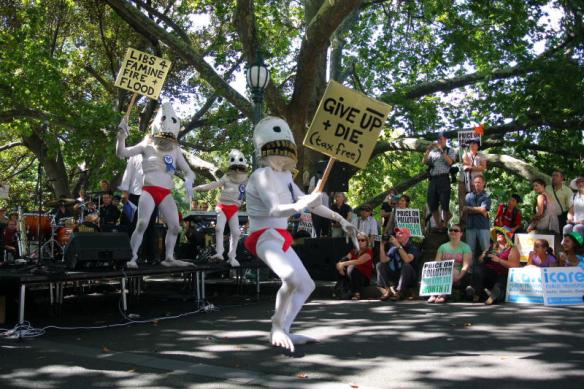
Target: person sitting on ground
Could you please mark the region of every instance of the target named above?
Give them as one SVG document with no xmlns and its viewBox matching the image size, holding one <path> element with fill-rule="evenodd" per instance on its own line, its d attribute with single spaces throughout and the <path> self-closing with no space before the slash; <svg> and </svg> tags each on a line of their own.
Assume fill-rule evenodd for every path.
<svg viewBox="0 0 584 389">
<path fill-rule="evenodd" d="M 513 268 L 520 267 L 520 254 L 517 248 L 513 245 L 508 232 L 504 228 L 498 227 L 494 227 L 491 231 L 491 237 L 493 244 L 490 249 L 482 253 L 479 258 L 479 262 L 484 264 L 482 273 L 480 278 L 482 286 L 487 296 L 485 304 L 491 305 L 505 300 L 505 291 L 507 283 L 508 269 Z"/>
<path fill-rule="evenodd" d="M 453 287 L 462 288 L 466 291 L 470 298 L 474 293 L 474 289 L 469 288 L 471 279 L 469 271 L 472 265 L 472 251 L 469 245 L 461 240 L 463 233 L 460 224 L 453 224 L 449 229 L 449 241 L 443 244 L 438 248 L 435 261 L 454 260 Z M 429 303 L 444 303 L 448 297 L 444 295 L 431 295 L 428 300 Z"/>
<path fill-rule="evenodd" d="M 378 226 L 377 221 L 373 218 L 372 213 L 372 207 L 369 205 L 364 205 L 359 212 L 359 217 L 353 219 L 352 223 L 357 229 L 360 232 L 362 232 L 368 236 L 370 245 L 373 245 L 374 238 L 379 234 Z"/>
<path fill-rule="evenodd" d="M 410 201 L 410 197 L 405 194 L 401 195 L 398 195 L 398 200 L 396 205 L 392 211 L 388 219 L 389 219 L 384 229 L 383 234 L 389 233 L 397 227 L 396 222 L 396 209 L 405 209 L 409 207 Z"/>
<path fill-rule="evenodd" d="M 396 301 L 400 299 L 407 288 L 416 286 L 419 272 L 417 261 L 421 251 L 410 241 L 411 233 L 408 228 L 394 228 L 394 234 L 389 236 L 389 240 L 390 248 L 386 250 L 384 238 L 380 244 L 380 262 L 376 264 L 377 276 L 377 286 L 382 294 L 380 300 L 384 301 L 388 299 Z"/>
<path fill-rule="evenodd" d="M 465 191 L 468 193 L 474 190 L 474 186 L 473 181 L 476 176 L 483 175 L 487 168 L 487 160 L 483 154 L 479 153 L 480 143 L 479 139 L 471 139 L 469 142 L 469 150 L 464 153 L 462 158 L 465 183 Z"/>
<path fill-rule="evenodd" d="M 330 209 L 335 212 L 339 213 L 342 217 L 349 221 L 352 219 L 352 210 L 350 206 L 346 202 L 346 195 L 342 192 L 337 192 L 334 196 L 334 202 L 331 206 Z M 344 237 L 345 235 L 343 230 L 339 223 L 331 220 L 331 237 Z"/>
<path fill-rule="evenodd" d="M 532 182 L 534 192 L 537 193 L 537 198 L 535 210 L 535 214 L 530 223 L 526 232 L 539 231 L 537 232 L 559 234 L 559 224 L 556 209 L 556 203 L 552 200 L 550 196 L 546 191 L 546 183 L 541 179 L 534 179 Z"/>
<path fill-rule="evenodd" d="M 573 195 L 567 218 L 567 223 L 563 229 L 563 235 L 565 236 L 574 231 L 584 236 L 584 176 L 580 176 L 571 181 L 570 188 L 578 192 Z"/>
<path fill-rule="evenodd" d="M 553 253 L 553 251 L 546 239 L 536 239 L 534 242 L 534 250 L 529 253 L 528 258 L 528 265 L 540 267 L 553 267 L 557 266 L 557 259 Z"/>
<path fill-rule="evenodd" d="M 517 194 L 512 194 L 509 199 L 507 205 L 503 203 L 499 204 L 497 212 L 494 223 L 495 226 L 507 228 L 506 229 L 514 235 L 516 233 L 521 230 L 522 224 L 522 215 L 521 210 L 517 207 L 522 201 L 521 197 Z"/>
<path fill-rule="evenodd" d="M 566 267 L 570 267 L 579 266 L 581 260 L 579 257 L 583 256 L 584 242 L 584 237 L 580 234 L 576 232 L 571 232 L 564 237 L 561 244 L 563 250 L 559 256 L 559 266 Z"/>
<path fill-rule="evenodd" d="M 361 297 L 361 291 L 364 286 L 369 285 L 373 267 L 373 250 L 369 246 L 369 242 L 368 235 L 362 232 L 358 232 L 357 237 L 359 245 L 359 251 L 353 249 L 336 264 L 336 268 L 340 276 L 342 281 L 348 282 L 353 300 L 359 300 Z"/>
</svg>

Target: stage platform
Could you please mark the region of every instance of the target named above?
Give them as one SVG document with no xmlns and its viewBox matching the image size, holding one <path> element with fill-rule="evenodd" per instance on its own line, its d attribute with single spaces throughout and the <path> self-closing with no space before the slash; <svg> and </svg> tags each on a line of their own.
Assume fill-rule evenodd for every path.
<svg viewBox="0 0 584 389">
<path fill-rule="evenodd" d="M 19 293 L 18 322 L 23 323 L 25 319 L 26 299 L 27 288 L 33 287 L 47 290 L 49 294 L 49 304 L 58 306 L 62 304 L 65 287 L 69 284 L 108 280 L 116 280 L 120 282 L 120 286 L 123 310 L 127 311 L 127 292 L 131 295 L 139 294 L 143 277 L 154 276 L 166 276 L 180 274 L 183 278 L 185 283 L 194 292 L 194 296 L 197 306 L 204 304 L 206 298 L 205 289 L 206 274 L 228 270 L 229 266 L 224 263 L 197 263 L 187 267 L 166 267 L 159 265 L 143 265 L 137 269 L 81 271 L 74 271 L 58 266 L 31 266 L 0 269 L 0 284 L 5 291 L 16 287 Z"/>
</svg>

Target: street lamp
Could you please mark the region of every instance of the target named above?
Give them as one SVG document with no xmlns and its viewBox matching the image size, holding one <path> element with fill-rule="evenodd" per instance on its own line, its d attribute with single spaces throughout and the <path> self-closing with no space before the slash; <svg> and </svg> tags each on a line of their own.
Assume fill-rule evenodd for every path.
<svg viewBox="0 0 584 389">
<path fill-rule="evenodd" d="M 254 127 L 262 118 L 262 108 L 264 91 L 269 81 L 269 72 L 267 67 L 263 60 L 259 50 L 256 53 L 256 58 L 255 63 L 248 65 L 246 72 L 246 81 L 252 95 L 252 100 L 254 104 L 254 108 L 253 123 Z M 254 171 L 256 168 L 256 152 L 254 152 L 252 160 Z"/>
</svg>

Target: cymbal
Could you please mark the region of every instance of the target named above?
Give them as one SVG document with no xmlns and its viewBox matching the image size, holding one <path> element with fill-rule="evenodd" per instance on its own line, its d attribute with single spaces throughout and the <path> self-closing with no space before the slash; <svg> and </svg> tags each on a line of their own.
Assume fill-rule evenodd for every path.
<svg viewBox="0 0 584 389">
<path fill-rule="evenodd" d="M 75 204 L 75 199 L 69 198 L 60 198 L 58 199 L 53 199 L 46 202 L 46 205 L 52 207 L 56 207 L 60 204 L 62 203 L 65 205 L 70 205 Z"/>
</svg>

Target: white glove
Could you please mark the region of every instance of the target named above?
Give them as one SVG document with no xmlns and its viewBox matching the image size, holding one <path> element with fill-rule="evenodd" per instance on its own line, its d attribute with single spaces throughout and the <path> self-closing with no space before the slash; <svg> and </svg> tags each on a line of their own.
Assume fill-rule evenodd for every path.
<svg viewBox="0 0 584 389">
<path fill-rule="evenodd" d="M 359 250 L 359 246 L 357 238 L 357 232 L 358 232 L 356 227 L 345 219 L 344 218 L 339 222 L 343 230 L 346 233 L 347 239 L 351 239 L 352 242 L 356 250 Z"/>
<path fill-rule="evenodd" d="M 193 196 L 193 180 L 189 178 L 186 178 L 185 181 L 185 187 L 188 199 L 189 199 L 189 204 L 191 203 Z"/>
<path fill-rule="evenodd" d="M 124 116 L 120 122 L 118 126 L 119 131 L 118 132 L 118 137 L 125 139 L 129 134 L 128 117 Z"/>
<path fill-rule="evenodd" d="M 302 195 L 296 203 L 297 209 L 297 211 L 300 211 L 305 208 L 313 208 L 322 205 L 322 193 L 318 192 L 319 193 L 313 193 L 303 196 Z"/>
</svg>

